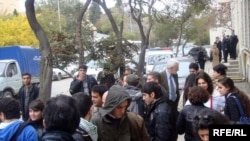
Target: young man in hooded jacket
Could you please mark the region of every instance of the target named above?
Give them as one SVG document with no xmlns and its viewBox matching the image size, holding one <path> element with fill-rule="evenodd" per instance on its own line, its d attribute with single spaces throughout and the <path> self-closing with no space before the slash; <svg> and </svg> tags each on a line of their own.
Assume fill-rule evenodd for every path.
<svg viewBox="0 0 250 141">
<path fill-rule="evenodd" d="M 104 106 L 100 110 L 100 114 L 97 114 L 93 115 L 92 119 L 92 123 L 93 123 L 97 126 L 98 130 L 98 141 L 118 141 L 116 140 L 123 141 L 149 141 L 150 139 L 146 129 L 145 124 L 142 118 L 138 115 L 132 112 L 127 112 L 127 109 L 131 101 L 131 99 L 129 95 L 125 90 L 124 88 L 118 85 L 114 85 L 109 89 Z"/>
</svg>

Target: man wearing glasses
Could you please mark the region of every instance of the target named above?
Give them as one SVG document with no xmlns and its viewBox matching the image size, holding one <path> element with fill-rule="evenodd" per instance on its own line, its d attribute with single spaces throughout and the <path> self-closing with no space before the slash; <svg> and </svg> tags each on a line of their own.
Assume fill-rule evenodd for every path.
<svg viewBox="0 0 250 141">
<path fill-rule="evenodd" d="M 83 66 L 80 66 L 78 70 L 78 74 L 76 78 L 71 82 L 69 92 L 70 90 L 71 95 L 72 95 L 78 92 L 83 92 L 89 95 L 91 95 L 91 90 L 94 85 L 97 85 L 97 82 L 95 78 L 91 75 L 87 75 L 87 68 L 89 68 L 85 65 L 81 65 Z"/>
</svg>

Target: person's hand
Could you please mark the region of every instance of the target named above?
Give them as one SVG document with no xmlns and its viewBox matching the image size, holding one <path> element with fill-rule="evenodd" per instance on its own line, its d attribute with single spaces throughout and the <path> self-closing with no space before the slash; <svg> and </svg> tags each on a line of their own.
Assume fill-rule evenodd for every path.
<svg viewBox="0 0 250 141">
<path fill-rule="evenodd" d="M 77 78 L 79 81 L 83 81 L 85 77 L 86 76 L 82 73 L 80 71 Z"/>
</svg>

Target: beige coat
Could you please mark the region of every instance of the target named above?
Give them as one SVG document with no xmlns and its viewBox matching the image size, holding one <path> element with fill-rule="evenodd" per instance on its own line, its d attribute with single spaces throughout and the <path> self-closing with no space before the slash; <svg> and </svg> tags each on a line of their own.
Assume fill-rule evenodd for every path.
<svg viewBox="0 0 250 141">
<path fill-rule="evenodd" d="M 212 57 L 212 58 L 211 62 L 212 60 L 212 65 L 213 67 L 219 64 L 220 63 L 219 60 L 219 50 L 216 45 L 213 45 L 210 50 L 210 57 Z"/>
</svg>

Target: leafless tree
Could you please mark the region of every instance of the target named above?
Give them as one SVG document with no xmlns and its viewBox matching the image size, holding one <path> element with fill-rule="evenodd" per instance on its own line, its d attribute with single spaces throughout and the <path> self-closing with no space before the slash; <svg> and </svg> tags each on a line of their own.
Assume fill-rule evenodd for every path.
<svg viewBox="0 0 250 141">
<path fill-rule="evenodd" d="M 45 32 L 41 26 L 38 22 L 35 15 L 34 0 L 26 0 L 25 4 L 26 10 L 26 15 L 29 23 L 36 37 L 39 41 L 41 54 L 41 61 L 40 80 L 40 84 L 39 97 L 44 101 L 45 101 L 51 97 L 52 71 L 52 53 L 51 49 L 47 36 Z"/>
</svg>

